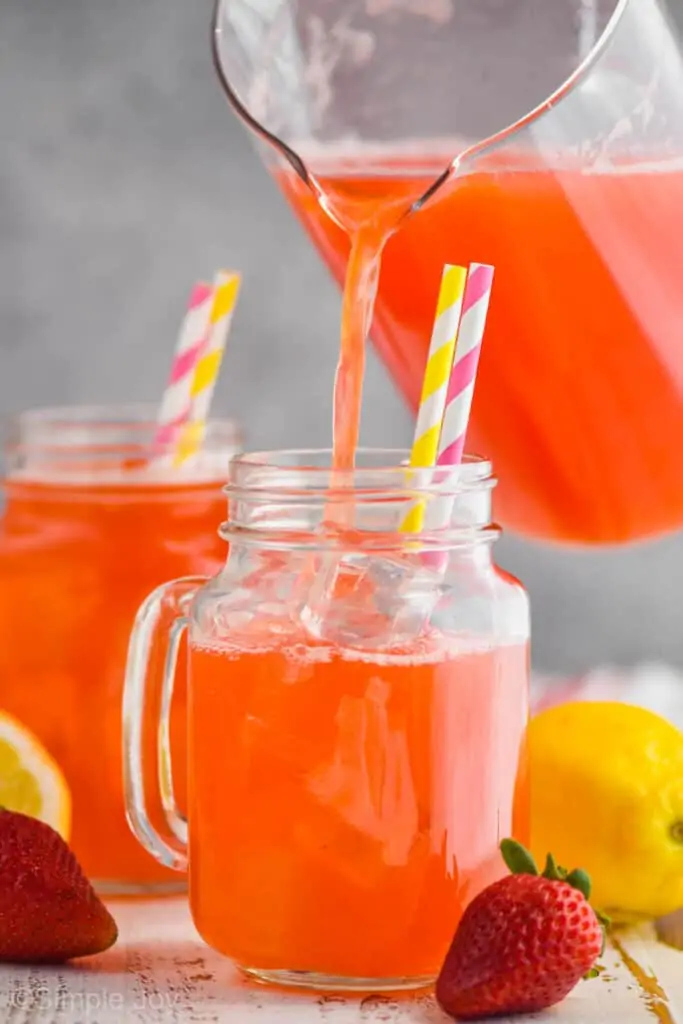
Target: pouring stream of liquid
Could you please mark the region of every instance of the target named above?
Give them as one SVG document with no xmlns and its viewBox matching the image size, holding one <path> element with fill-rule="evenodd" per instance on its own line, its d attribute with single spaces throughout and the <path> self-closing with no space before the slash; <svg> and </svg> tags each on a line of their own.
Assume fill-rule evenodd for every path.
<svg viewBox="0 0 683 1024">
<path fill-rule="evenodd" d="M 350 237 L 351 249 L 343 295 L 340 354 L 335 377 L 333 404 L 333 470 L 344 471 L 353 469 L 359 438 L 362 407 L 362 394 L 365 366 L 365 348 L 372 321 L 384 246 L 419 197 L 419 187 L 403 184 L 388 195 L 386 182 L 378 195 L 353 195 L 353 187 L 342 187 L 331 178 L 320 183 L 324 206 Z"/>
</svg>

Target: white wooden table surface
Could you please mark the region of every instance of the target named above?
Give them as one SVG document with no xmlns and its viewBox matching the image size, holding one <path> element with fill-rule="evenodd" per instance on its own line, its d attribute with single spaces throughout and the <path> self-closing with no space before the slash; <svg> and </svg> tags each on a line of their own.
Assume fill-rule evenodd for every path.
<svg viewBox="0 0 683 1024">
<path fill-rule="evenodd" d="M 448 1021 L 429 995 L 398 1000 L 378 997 L 351 1000 L 279 993 L 245 982 L 227 961 L 206 947 L 194 931 L 184 900 L 113 904 L 112 909 L 120 926 L 120 942 L 105 954 L 66 968 L 23 968 L 0 966 L 0 1023 L 7 1024 L 193 1024 L 350 1024 L 356 1022 L 383 1024 L 443 1024 Z M 606 972 L 599 978 L 582 984 L 559 1009 L 527 1019 L 542 1024 L 683 1024 L 683 954 L 657 943 L 648 929 L 622 936 L 619 949 L 610 947 L 604 958 Z"/>
</svg>

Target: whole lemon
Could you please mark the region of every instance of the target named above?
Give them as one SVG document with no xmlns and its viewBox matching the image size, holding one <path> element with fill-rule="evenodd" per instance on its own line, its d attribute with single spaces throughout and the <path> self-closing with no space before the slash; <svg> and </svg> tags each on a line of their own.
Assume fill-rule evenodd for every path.
<svg viewBox="0 0 683 1024">
<path fill-rule="evenodd" d="M 683 906 L 683 734 L 670 723 L 650 711 L 618 702 L 571 702 L 540 712 L 529 725 L 529 757 L 531 788 L 531 847 L 536 860 L 542 863 L 549 850 L 566 867 L 580 866 L 589 872 L 593 885 L 591 903 L 616 921 L 625 922 L 662 916 Z"/>
</svg>

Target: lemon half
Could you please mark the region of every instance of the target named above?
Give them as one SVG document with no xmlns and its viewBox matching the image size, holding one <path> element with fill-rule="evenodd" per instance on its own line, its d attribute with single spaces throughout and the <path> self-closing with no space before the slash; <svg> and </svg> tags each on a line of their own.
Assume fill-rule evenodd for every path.
<svg viewBox="0 0 683 1024">
<path fill-rule="evenodd" d="M 0 711 L 0 807 L 38 818 L 53 827 L 67 841 L 69 837 L 71 826 L 71 800 L 70 791 L 61 769 L 35 736 L 24 726 L 10 715 Z"/>
</svg>

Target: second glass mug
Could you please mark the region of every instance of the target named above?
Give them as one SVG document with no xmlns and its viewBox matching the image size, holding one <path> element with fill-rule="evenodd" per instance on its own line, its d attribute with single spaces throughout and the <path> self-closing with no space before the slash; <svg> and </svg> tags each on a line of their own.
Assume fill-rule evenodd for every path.
<svg viewBox="0 0 683 1024">
<path fill-rule="evenodd" d="M 147 857 L 131 834 L 125 818 L 121 762 L 121 701 L 128 640 L 136 610 L 146 593 L 170 574 L 218 570 L 222 550 L 216 532 L 222 513 L 221 488 L 227 476 L 230 457 L 240 446 L 239 432 L 231 420 L 213 420 L 208 424 L 201 458 L 180 468 L 172 464 L 173 438 L 159 445 L 155 407 L 121 405 L 67 407 L 27 411 L 10 423 L 5 451 L 4 506 L 0 520 L 0 711 L 9 714 L 35 735 L 62 770 L 72 806 L 69 840 L 82 866 L 100 893 L 113 896 L 170 892 L 185 888 L 185 881 Z M 184 707 L 180 699 L 172 728 L 180 743 L 184 743 Z"/>
<path fill-rule="evenodd" d="M 525 589 L 492 562 L 491 547 L 499 532 L 491 521 L 492 468 L 484 459 L 466 458 L 456 487 L 430 478 L 406 487 L 405 452 L 360 451 L 355 471 L 331 474 L 329 451 L 255 453 L 233 459 L 228 487 L 229 516 L 220 533 L 230 546 L 225 566 L 214 579 L 182 578 L 158 588 L 140 608 L 130 646 L 124 701 L 125 789 L 130 823 L 140 842 L 166 867 L 189 871 L 191 911 L 204 940 L 259 980 L 314 988 L 372 990 L 422 987 L 434 980 L 465 904 L 504 871 L 498 848 L 504 835 L 529 839 L 525 739 L 527 715 L 529 611 Z M 188 820 L 177 810 L 170 759 L 169 724 L 179 644 L 188 628 Z M 162 835 L 150 821 L 143 769 L 148 751 L 144 737 L 158 729 L 157 765 L 168 827 Z M 399 527 L 411 501 L 448 506 L 448 523 L 406 539 Z M 146 694 L 151 652 L 166 648 L 161 707 L 150 714 Z"/>
</svg>

